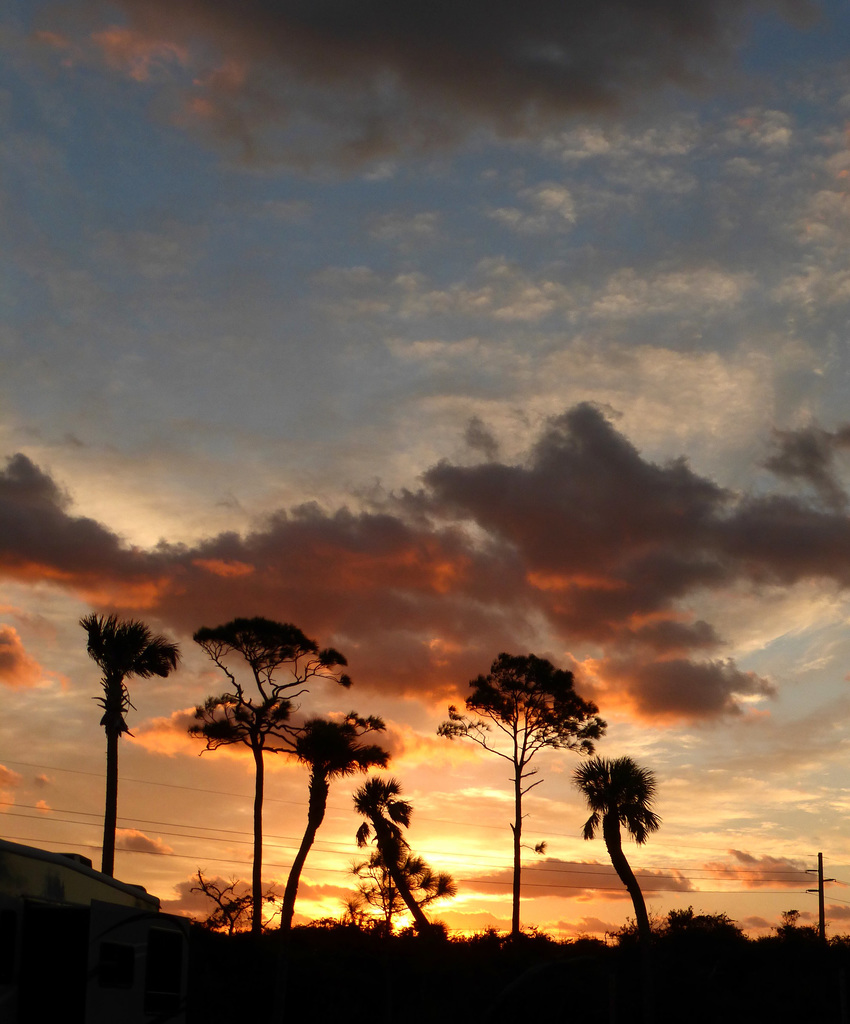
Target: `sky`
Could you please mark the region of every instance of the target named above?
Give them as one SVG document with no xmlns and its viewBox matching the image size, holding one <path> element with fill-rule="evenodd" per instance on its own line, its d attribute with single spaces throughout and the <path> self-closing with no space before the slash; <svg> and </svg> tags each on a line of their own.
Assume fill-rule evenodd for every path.
<svg viewBox="0 0 850 1024">
<path fill-rule="evenodd" d="M 226 682 L 191 636 L 240 615 L 288 621 L 347 655 L 353 688 L 316 683 L 298 713 L 381 715 L 393 772 L 413 806 L 412 849 L 458 880 L 459 896 L 435 914 L 457 932 L 510 925 L 511 789 L 505 766 L 472 744 L 440 738 L 436 728 L 500 651 L 537 654 L 568 670 L 608 723 L 598 754 L 631 757 L 656 774 L 661 831 L 628 852 L 656 917 L 678 908 L 730 915 L 753 935 L 768 934 L 789 908 L 816 922 L 813 869 L 824 852 L 828 929 L 850 931 L 850 636 L 850 415 L 850 266 L 850 11 L 839 1 L 626 0 L 433 3 L 165 0 L 9 1 L 0 16 L 0 265 L 0 807 L 3 838 L 99 858 L 105 743 L 98 706 L 99 677 L 77 621 L 90 612 L 142 619 L 181 646 L 181 667 L 169 678 L 131 681 L 130 732 L 122 741 L 117 877 L 147 886 L 169 911 L 201 913 L 192 875 L 244 880 L 250 873 L 252 764 L 246 750 L 206 752 L 187 733 L 194 707 Z M 526 851 L 522 921 L 564 938 L 615 932 L 632 913 L 600 840 L 583 842 L 584 806 L 570 779 L 579 755 L 563 750 L 539 756 L 541 784 L 527 798 Z M 353 884 L 356 778 L 332 786 L 328 817 L 304 872 L 295 921 L 339 915 Z M 270 759 L 266 820 L 268 885 L 283 884 L 306 819 L 307 771 L 280 756 Z"/>
</svg>

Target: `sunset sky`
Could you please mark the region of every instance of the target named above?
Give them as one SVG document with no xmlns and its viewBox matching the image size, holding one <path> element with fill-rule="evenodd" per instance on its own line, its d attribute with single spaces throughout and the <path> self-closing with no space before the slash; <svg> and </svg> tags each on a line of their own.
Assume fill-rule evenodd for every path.
<svg viewBox="0 0 850 1024">
<path fill-rule="evenodd" d="M 77 620 L 92 611 L 142 619 L 181 645 L 182 663 L 171 679 L 131 681 L 130 737 L 122 740 L 117 876 L 152 890 L 170 911 L 202 909 L 189 890 L 195 871 L 227 879 L 250 876 L 252 764 L 246 750 L 203 753 L 186 731 L 194 706 L 225 683 L 190 637 L 199 628 L 254 614 L 289 622 L 348 656 L 352 690 L 317 683 L 299 712 L 383 716 L 392 769 L 413 806 L 412 848 L 458 880 L 459 897 L 435 915 L 457 930 L 509 927 L 511 786 L 504 764 L 470 744 L 438 738 L 436 728 L 500 651 L 537 654 L 575 672 L 578 692 L 596 701 L 609 726 L 598 753 L 630 756 L 657 774 L 662 830 L 629 853 L 656 916 L 676 907 L 727 913 L 755 935 L 768 932 L 787 908 L 816 921 L 813 868 L 824 851 L 829 929 L 850 932 L 850 349 L 850 8 L 837 0 L 575 0 L 463 0 L 457 3 L 318 0 L 9 0 L 0 22 L 0 261 L 0 640 L 2 837 L 99 859 L 105 744 L 98 705 L 99 677 Z M 599 841 L 581 840 L 586 811 L 570 780 L 578 755 L 562 751 L 539 758 L 542 783 L 528 798 L 525 838 L 548 848 L 526 858 L 523 922 L 563 937 L 614 931 L 633 911 Z M 355 858 L 354 779 L 333 785 L 328 817 L 304 873 L 296 920 L 340 915 Z M 269 761 L 266 878 L 283 883 L 306 819 L 307 771 L 282 757 Z"/>
</svg>

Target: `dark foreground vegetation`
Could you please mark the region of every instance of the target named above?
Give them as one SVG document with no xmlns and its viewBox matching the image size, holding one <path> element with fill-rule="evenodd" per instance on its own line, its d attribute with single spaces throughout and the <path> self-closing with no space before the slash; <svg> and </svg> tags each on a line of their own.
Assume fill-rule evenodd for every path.
<svg viewBox="0 0 850 1024">
<path fill-rule="evenodd" d="M 591 938 L 561 943 L 544 935 L 524 933 L 515 940 L 488 933 L 468 939 L 447 939 L 439 932 L 390 936 L 341 925 L 297 927 L 289 935 L 284 959 L 279 934 L 223 936 L 198 929 L 193 938 L 189 1024 L 247 1021 L 310 1021 L 315 1024 L 499 1024 L 527 1020 L 589 1024 L 624 1024 L 639 1019 L 641 966 L 635 934 L 626 930 L 611 946 Z M 787 927 L 767 938 L 749 941 L 725 915 L 702 915 L 675 911 L 656 932 L 653 943 L 654 1017 L 658 1024 L 752 1024 L 758 1022 L 809 1024 L 848 1024 L 847 982 L 850 971 L 850 936 L 841 936 L 821 944 L 814 929 Z"/>
</svg>

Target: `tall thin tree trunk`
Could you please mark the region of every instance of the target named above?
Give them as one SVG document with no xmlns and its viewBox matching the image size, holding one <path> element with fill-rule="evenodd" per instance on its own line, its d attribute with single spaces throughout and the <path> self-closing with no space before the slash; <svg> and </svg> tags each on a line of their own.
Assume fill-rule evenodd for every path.
<svg viewBox="0 0 850 1024">
<path fill-rule="evenodd" d="M 102 872 L 110 876 L 114 875 L 114 857 L 117 822 L 118 764 L 118 753 L 119 733 L 112 729 L 106 728 L 107 745 L 106 786 L 103 839 L 102 848 Z"/>
<path fill-rule="evenodd" d="M 638 931 L 641 960 L 641 969 L 643 996 L 642 1001 L 642 1024 L 654 1024 L 654 985 L 652 961 L 652 935 L 647 911 L 641 889 L 622 849 L 619 821 L 616 815 L 606 813 L 603 817 L 603 836 L 612 864 L 620 879 L 627 889 L 632 900 Z"/>
<path fill-rule="evenodd" d="M 255 936 L 261 935 L 262 929 L 262 906 L 263 902 L 262 889 L 263 822 L 264 772 L 263 750 L 261 746 L 251 745 L 255 763 L 255 790 L 253 814 L 254 839 L 253 844 L 252 887 L 252 918 L 251 933 Z"/>
<path fill-rule="evenodd" d="M 324 818 L 329 790 L 329 783 L 327 779 L 311 774 L 309 790 L 308 817 L 307 826 L 298 851 L 291 867 L 284 894 L 281 915 L 280 931 L 290 931 L 301 873 L 308 854 Z"/>
<path fill-rule="evenodd" d="M 520 903 L 521 881 L 521 843 L 522 821 L 522 798 L 520 769 L 516 765 L 515 786 L 515 821 L 511 825 L 513 836 L 513 870 L 511 938 L 516 939 L 520 933 Z"/>
</svg>

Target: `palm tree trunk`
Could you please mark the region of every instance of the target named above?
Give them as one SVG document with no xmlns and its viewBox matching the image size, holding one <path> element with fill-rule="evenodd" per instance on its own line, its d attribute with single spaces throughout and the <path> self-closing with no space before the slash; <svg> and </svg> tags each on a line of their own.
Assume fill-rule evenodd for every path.
<svg viewBox="0 0 850 1024">
<path fill-rule="evenodd" d="M 410 889 L 399 867 L 398 845 L 387 832 L 378 820 L 372 820 L 378 847 L 395 886 L 412 916 L 417 929 L 421 933 L 426 931 L 429 927 L 429 921 L 413 897 Z"/>
<path fill-rule="evenodd" d="M 253 826 L 254 830 L 253 845 L 252 888 L 252 915 L 251 934 L 258 937 L 262 931 L 262 865 L 263 843 L 263 824 L 264 772 L 263 750 L 261 746 L 252 744 L 252 751 L 255 763 L 255 790 L 253 814 Z"/>
<path fill-rule="evenodd" d="M 281 915 L 280 931 L 290 931 L 301 872 L 318 830 L 324 818 L 329 790 L 329 781 L 312 773 L 310 782 L 307 826 L 298 851 L 291 867 L 284 894 Z"/>
<path fill-rule="evenodd" d="M 119 734 L 110 728 L 106 730 L 107 742 L 106 786 L 101 872 L 110 876 L 114 875 L 114 857 L 117 822 L 118 764 L 118 752 Z"/>
<path fill-rule="evenodd" d="M 651 931 L 645 903 L 641 889 L 622 849 L 619 821 L 616 815 L 606 814 L 603 818 L 603 837 L 613 866 L 632 899 L 639 936 L 642 943 L 651 943 Z"/>
<path fill-rule="evenodd" d="M 642 1004 L 642 1024 L 651 1024 L 654 1020 L 654 984 L 652 962 L 652 938 L 650 924 L 642 891 L 622 849 L 619 820 L 616 814 L 604 814 L 603 819 L 603 836 L 611 861 L 620 879 L 627 889 L 632 900 L 638 930 L 641 958 L 641 970 L 643 995 Z"/>
<path fill-rule="evenodd" d="M 388 864 L 388 869 L 395 885 L 413 918 L 417 929 L 421 933 L 426 932 L 430 925 L 426 916 L 414 899 L 410 890 L 399 868 L 398 863 Z"/>
<path fill-rule="evenodd" d="M 515 784 L 515 820 L 511 827 L 513 835 L 513 870 L 511 938 L 516 939 L 520 933 L 520 902 L 521 880 L 521 861 L 522 797 L 520 768 L 516 765 Z"/>
</svg>

